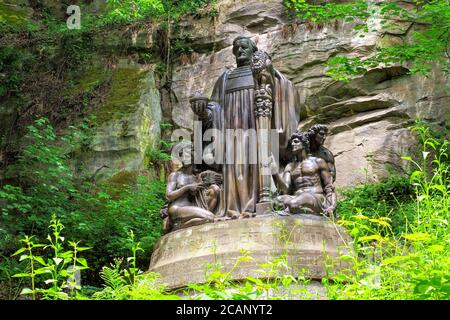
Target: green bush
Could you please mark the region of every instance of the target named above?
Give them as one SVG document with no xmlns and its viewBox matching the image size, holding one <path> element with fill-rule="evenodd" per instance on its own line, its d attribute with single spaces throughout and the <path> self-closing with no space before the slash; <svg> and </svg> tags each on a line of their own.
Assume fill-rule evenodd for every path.
<svg viewBox="0 0 450 320">
<path fill-rule="evenodd" d="M 151 17 L 156 17 L 160 16 L 164 14 L 164 8 L 163 4 L 161 0 L 107 0 L 107 12 L 101 16 L 96 25 L 101 25 L 113 23 L 129 23 Z"/>
<path fill-rule="evenodd" d="M 148 176 L 138 176 L 135 184 L 124 186 L 120 185 L 113 187 L 111 183 L 103 183 L 95 187 L 88 176 L 75 177 L 70 166 L 70 160 L 77 150 L 83 150 L 90 141 L 90 125 L 86 122 L 76 127 L 70 127 L 66 135 L 56 135 L 55 131 L 46 119 L 39 119 L 29 129 L 25 138 L 23 151 L 15 164 L 9 167 L 7 171 L 8 183 L 0 187 L 0 255 L 8 257 L 17 249 L 20 239 L 27 235 L 33 236 L 40 242 L 47 234 L 47 225 L 50 218 L 50 213 L 54 213 L 66 227 L 66 236 L 70 239 L 82 239 L 84 245 L 94 248 L 85 254 L 92 268 L 85 275 L 87 282 L 94 285 L 99 282 L 98 274 L 102 266 L 109 264 L 116 257 L 125 256 L 129 246 L 128 237 L 129 230 L 133 230 L 145 251 L 145 255 L 136 261 L 139 267 L 146 268 L 153 245 L 161 234 L 161 224 L 159 212 L 164 203 L 165 184 Z M 0 265 L 0 281 L 9 277 L 1 266 L 9 263 L 6 258 Z"/>
<path fill-rule="evenodd" d="M 415 195 L 414 188 L 411 184 L 408 177 L 393 177 L 379 183 L 366 184 L 355 187 L 342 190 L 343 199 L 338 202 L 338 213 L 345 219 L 355 215 L 358 209 L 363 209 L 365 215 L 372 218 L 376 218 L 381 216 L 391 219 L 393 228 L 395 233 L 399 234 L 404 231 L 406 220 L 412 218 L 415 213 Z M 360 231 L 359 229 L 354 229 L 352 235 Z"/>
<path fill-rule="evenodd" d="M 0 49 L 0 98 L 7 97 L 13 95 L 18 95 L 20 90 L 21 85 L 23 80 L 25 71 L 29 64 L 32 59 L 30 54 L 13 46 L 2 46 Z"/>
<path fill-rule="evenodd" d="M 356 192 L 355 201 L 348 200 L 346 216 L 339 223 L 348 228 L 354 239 L 351 249 L 353 253 L 342 257 L 350 264 L 348 270 L 334 274 L 334 283 L 324 280 L 329 299 L 450 299 L 450 238 L 448 225 L 450 217 L 450 193 L 448 140 L 437 140 L 428 128 L 419 123 L 413 130 L 418 133 L 422 146 L 422 160 L 416 161 L 409 157 L 403 157 L 414 165 L 415 169 L 411 174 L 409 181 L 414 191 L 414 202 L 397 202 L 396 212 L 408 212 L 404 216 L 402 229 L 393 230 L 390 218 L 383 215 L 383 211 L 377 211 L 379 207 L 356 207 L 361 204 L 365 205 L 374 204 L 372 199 L 361 201 L 361 192 Z M 360 188 L 376 196 L 385 192 L 375 192 L 377 187 Z"/>
</svg>

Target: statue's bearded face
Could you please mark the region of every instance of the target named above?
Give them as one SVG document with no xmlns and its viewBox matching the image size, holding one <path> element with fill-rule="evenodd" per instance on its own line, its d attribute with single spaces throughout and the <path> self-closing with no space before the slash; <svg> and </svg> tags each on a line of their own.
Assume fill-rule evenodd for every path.
<svg viewBox="0 0 450 320">
<path fill-rule="evenodd" d="M 238 66 L 246 65 L 250 64 L 254 50 L 249 40 L 247 39 L 241 39 L 236 42 L 233 48 L 233 52 L 236 58 L 236 63 L 237 61 Z"/>
</svg>

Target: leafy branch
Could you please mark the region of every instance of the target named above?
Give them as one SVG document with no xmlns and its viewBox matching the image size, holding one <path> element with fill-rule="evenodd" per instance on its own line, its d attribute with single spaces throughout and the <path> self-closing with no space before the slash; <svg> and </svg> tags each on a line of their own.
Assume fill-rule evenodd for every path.
<svg viewBox="0 0 450 320">
<path fill-rule="evenodd" d="M 400 3 L 383 1 L 378 3 L 372 3 L 368 1 L 353 1 L 349 3 L 337 3 L 311 4 L 304 0 L 286 0 L 285 5 L 300 19 L 319 24 L 330 23 L 337 20 L 354 23 L 353 28 L 362 37 L 369 32 L 376 32 L 383 36 L 389 35 L 399 37 L 404 41 L 399 44 L 378 45 L 374 53 L 367 57 L 334 56 L 327 61 L 328 75 L 337 80 L 348 81 L 355 77 L 363 74 L 371 69 L 402 64 L 406 64 L 411 73 L 427 75 L 435 64 L 440 65 L 444 73 L 450 73 L 449 39 L 450 35 L 450 3 L 445 0 L 416 0 L 412 2 L 414 7 L 401 5 Z M 374 21 L 379 20 L 379 26 L 372 27 L 370 18 Z M 405 22 L 411 24 L 403 30 Z"/>
</svg>

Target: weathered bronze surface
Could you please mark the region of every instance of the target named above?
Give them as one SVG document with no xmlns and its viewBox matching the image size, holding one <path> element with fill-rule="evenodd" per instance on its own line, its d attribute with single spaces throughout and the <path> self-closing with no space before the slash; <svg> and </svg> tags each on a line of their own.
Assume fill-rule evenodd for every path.
<svg viewBox="0 0 450 320">
<path fill-rule="evenodd" d="M 326 161 L 333 179 L 333 183 L 336 179 L 336 173 L 335 162 L 333 154 L 328 149 L 323 146 L 325 140 L 328 133 L 328 126 L 321 124 L 316 124 L 311 127 L 308 131 L 310 138 L 310 150 L 313 156 L 321 158 Z"/>
<path fill-rule="evenodd" d="M 333 178 L 327 162 L 323 159 L 312 155 L 310 148 L 310 141 L 314 136 L 311 132 L 306 133 L 293 133 L 289 144 L 292 150 L 293 160 L 285 168 L 282 174 L 279 173 L 274 163 L 274 177 L 278 184 L 279 190 L 284 194 L 277 197 L 276 202 L 281 203 L 285 208 L 286 213 L 326 214 L 332 215 L 336 208 L 336 196 L 333 184 Z"/>
<path fill-rule="evenodd" d="M 263 167 L 268 167 L 268 163 L 252 161 L 252 157 L 261 157 L 265 154 L 269 154 L 271 148 L 270 141 L 266 138 L 259 136 L 267 129 L 277 129 L 280 153 L 284 155 L 289 137 L 296 129 L 298 122 L 297 110 L 299 103 L 298 93 L 292 83 L 278 71 L 272 67 L 270 56 L 266 53 L 258 50 L 257 46 L 251 39 L 244 37 L 237 37 L 233 43 L 233 52 L 236 58 L 237 68 L 223 73 L 216 82 L 209 103 L 203 100 L 192 101 L 191 106 L 198 119 L 204 121 L 203 130 L 210 128 L 218 129 L 224 136 L 230 130 L 253 130 L 258 133 L 257 142 L 251 140 L 250 136 L 244 136 L 240 139 L 223 140 L 223 165 L 214 168 L 223 174 L 223 200 L 217 214 L 224 217 L 235 218 L 245 218 L 255 216 L 257 203 L 268 203 L 271 183 L 270 174 L 264 177 L 260 173 Z"/>
<path fill-rule="evenodd" d="M 255 43 L 248 37 L 237 37 L 233 43 L 233 53 L 236 59 L 236 68 L 223 73 L 216 82 L 211 98 L 197 95 L 190 99 L 191 107 L 201 124 L 202 134 L 211 128 L 220 134 L 214 138 L 220 141 L 219 148 L 205 149 L 203 160 L 201 164 L 192 165 L 192 152 L 183 152 L 191 157 L 189 161 L 185 159 L 182 169 L 171 174 L 168 179 L 167 194 L 168 205 L 162 212 L 162 216 L 166 217 L 165 228 L 166 232 L 172 231 L 191 226 L 221 220 L 252 217 L 263 214 L 271 213 L 277 205 L 283 207 L 280 213 L 286 215 L 302 213 L 321 215 L 329 215 L 336 211 L 336 196 L 333 185 L 336 175 L 333 154 L 323 146 L 328 130 L 325 125 L 314 125 L 309 131 L 302 133 L 296 131 L 298 124 L 299 97 L 294 85 L 273 67 L 270 55 L 258 49 Z M 274 147 L 278 153 L 280 161 L 275 160 Z M 254 134 L 237 134 L 239 132 L 249 132 Z M 271 130 L 277 133 L 274 137 L 271 133 Z"/>
<path fill-rule="evenodd" d="M 191 107 L 201 125 L 197 129 L 201 128 L 202 141 L 198 142 L 194 131 L 194 144 L 180 142 L 184 157 L 182 169 L 169 175 L 167 190 L 168 206 L 161 212 L 165 218 L 165 235 L 158 242 L 151 257 L 150 271 L 158 272 L 170 288 L 179 288 L 188 283 L 203 283 L 206 279 L 204 266 L 218 263 L 227 270 L 234 270 L 230 275 L 230 279 L 265 278 L 272 276 L 258 271 L 261 264 L 266 264 L 288 251 L 287 261 L 292 276 L 304 275 L 319 280 L 324 277 L 330 277 L 324 265 L 325 260 L 333 259 L 335 271 L 349 266 L 338 259 L 341 254 L 350 254 L 347 244 L 350 239 L 343 229 L 335 225 L 328 217 L 337 218 L 335 188 L 336 168 L 333 154 L 323 146 L 329 129 L 325 125 L 317 124 L 306 131 L 298 131 L 299 98 L 294 85 L 273 67 L 270 55 L 258 49 L 253 41 L 245 37 L 237 37 L 233 43 L 233 52 L 236 58 L 237 68 L 224 72 L 216 82 L 211 98 L 199 95 L 190 99 Z M 236 261 L 242 255 L 243 249 L 253 258 L 235 268 Z M 207 144 L 203 139 L 208 131 L 216 132 L 211 141 L 216 143 Z M 196 148 L 193 160 L 191 146 L 202 145 L 201 154 Z M 282 240 L 285 233 L 289 234 L 289 241 Z"/>
<path fill-rule="evenodd" d="M 192 172 L 192 152 L 191 145 L 187 143 L 181 149 L 183 156 L 183 165 L 181 170 L 171 173 L 168 178 L 167 184 L 166 197 L 168 202 L 167 211 L 168 221 L 166 221 L 164 228 L 166 232 L 202 224 L 209 222 L 213 222 L 215 217 L 211 211 L 216 207 L 219 197 L 220 189 L 217 183 L 221 181 L 215 177 L 211 178 L 207 171 L 196 176 Z"/>
</svg>

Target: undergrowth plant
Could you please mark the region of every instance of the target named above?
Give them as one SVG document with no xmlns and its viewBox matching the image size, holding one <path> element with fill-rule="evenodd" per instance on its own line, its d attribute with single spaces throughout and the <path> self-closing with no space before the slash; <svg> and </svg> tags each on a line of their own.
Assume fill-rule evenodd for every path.
<svg viewBox="0 0 450 320">
<path fill-rule="evenodd" d="M 383 215 L 385 212 L 374 212 L 365 207 L 353 207 L 339 223 L 348 229 L 353 238 L 352 254 L 345 255 L 341 258 L 348 262 L 351 267 L 333 275 L 333 281 L 324 281 L 329 299 L 450 299 L 450 239 L 448 223 L 450 217 L 449 198 L 450 194 L 449 173 L 449 140 L 440 141 L 433 136 L 429 128 L 418 122 L 412 129 L 417 132 L 422 145 L 421 161 L 416 161 L 409 157 L 403 157 L 415 166 L 409 180 L 415 195 L 413 200 L 405 205 L 397 201 L 399 212 L 409 212 L 404 217 L 404 226 L 400 231 L 394 232 L 391 219 Z M 370 214 L 366 214 L 367 209 Z"/>
<path fill-rule="evenodd" d="M 130 248 L 132 255 L 126 259 L 127 267 L 122 267 L 124 260 L 123 258 L 115 258 L 109 267 L 105 266 L 101 269 L 100 276 L 104 282 L 104 289 L 93 294 L 92 298 L 100 300 L 142 300 L 181 299 L 176 295 L 167 293 L 165 285 L 160 280 L 158 274 L 150 272 L 144 273 L 136 266 L 136 258 L 138 253 L 144 251 L 141 247 L 141 243 L 135 241 L 135 234 L 130 230 L 128 239 L 130 244 Z"/>
<path fill-rule="evenodd" d="M 30 288 L 23 288 L 21 292 L 24 295 L 31 294 L 33 301 L 37 297 L 44 299 L 49 299 L 53 300 L 62 299 L 68 299 L 74 296 L 77 290 L 82 289 L 76 282 L 76 273 L 80 271 L 88 268 L 87 261 L 83 258 L 79 257 L 77 253 L 91 249 L 87 247 L 80 247 L 79 242 L 69 241 L 68 245 L 72 248 L 67 250 L 64 246 L 65 238 L 60 234 L 64 227 L 59 219 L 53 213 L 50 225 L 51 233 L 47 237 L 48 244 L 42 244 L 34 242 L 33 236 L 26 236 L 20 241 L 25 245 L 15 252 L 12 256 L 20 255 L 19 261 L 28 261 L 28 267 L 26 272 L 14 274 L 13 277 L 21 277 L 30 279 Z M 36 286 L 37 277 L 43 283 L 45 287 L 40 288 Z M 43 255 L 46 249 L 50 249 L 53 253 L 48 257 Z M 39 255 L 39 248 L 43 249 Z"/>
<path fill-rule="evenodd" d="M 10 297 L 16 296 L 13 286 L 18 288 L 21 284 L 10 279 L 11 254 L 17 250 L 20 240 L 27 234 L 36 237 L 31 240 L 46 238 L 47 232 L 47 224 L 50 219 L 50 212 L 54 212 L 65 226 L 66 237 L 83 239 L 83 243 L 93 248 L 85 253 L 85 258 L 89 260 L 91 268 L 84 273 L 84 280 L 95 286 L 100 280 L 98 274 L 102 267 L 109 264 L 114 256 L 126 256 L 128 251 L 128 232 L 132 229 L 137 240 L 148 255 L 162 231 L 159 212 L 164 203 L 165 182 L 144 173 L 140 174 L 122 173 L 126 177 L 133 176 L 124 184 L 120 178 L 117 182 L 106 181 L 93 184 L 89 174 L 75 175 L 72 171 L 71 162 L 77 150 L 84 149 L 89 140 L 89 132 L 80 126 L 70 128 L 66 134 L 57 134 L 47 119 L 38 119 L 28 130 L 22 153 L 16 163 L 8 168 L 7 183 L 0 187 L 0 255 L 6 257 L 0 261 L 0 282 L 9 284 Z M 148 264 L 147 257 L 136 257 L 136 263 L 139 268 Z"/>
</svg>

